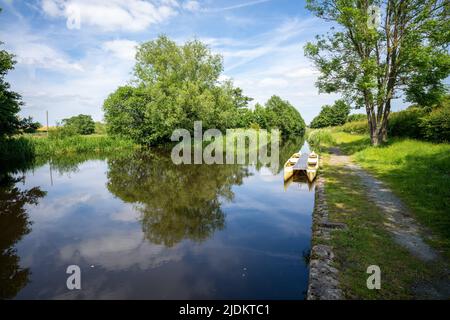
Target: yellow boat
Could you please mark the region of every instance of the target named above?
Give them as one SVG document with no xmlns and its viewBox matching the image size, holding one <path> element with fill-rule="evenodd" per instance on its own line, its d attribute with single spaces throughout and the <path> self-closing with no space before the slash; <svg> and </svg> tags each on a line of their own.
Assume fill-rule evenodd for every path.
<svg viewBox="0 0 450 320">
<path fill-rule="evenodd" d="M 293 168 L 297 162 L 301 155 L 300 153 L 295 153 L 288 159 L 284 165 L 284 179 L 285 181 L 290 179 L 293 175 Z"/>
<path fill-rule="evenodd" d="M 311 182 L 316 178 L 317 172 L 319 168 L 319 156 L 313 151 L 308 157 L 307 164 L 307 168 L 306 172 L 308 180 Z"/>
</svg>

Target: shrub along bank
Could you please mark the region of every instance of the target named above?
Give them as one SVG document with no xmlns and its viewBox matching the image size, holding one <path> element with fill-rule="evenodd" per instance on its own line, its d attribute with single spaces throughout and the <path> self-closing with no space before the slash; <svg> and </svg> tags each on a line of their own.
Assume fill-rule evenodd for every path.
<svg viewBox="0 0 450 320">
<path fill-rule="evenodd" d="M 429 111 L 426 109 L 414 106 L 402 111 L 392 113 L 389 120 L 388 127 L 388 137 L 404 137 L 439 142 L 450 141 L 450 104 L 445 104 Z M 335 128 L 338 130 L 349 133 L 364 134 L 369 132 L 367 120 L 360 120 L 346 123 L 340 127 Z"/>
</svg>

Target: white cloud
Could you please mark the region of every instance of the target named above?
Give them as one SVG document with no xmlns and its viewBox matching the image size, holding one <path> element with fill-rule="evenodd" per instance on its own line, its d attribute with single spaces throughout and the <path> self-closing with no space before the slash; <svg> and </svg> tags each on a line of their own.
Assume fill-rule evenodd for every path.
<svg viewBox="0 0 450 320">
<path fill-rule="evenodd" d="M 20 29 L 13 34 L 7 31 L 2 34 L 2 38 L 7 44 L 9 49 L 16 55 L 16 59 L 19 64 L 28 67 L 30 71 L 34 74 L 34 70 L 39 68 L 44 69 L 63 72 L 74 71 L 83 71 L 83 67 L 78 63 L 72 59 L 62 51 L 48 44 L 45 38 L 30 33 Z"/>
<path fill-rule="evenodd" d="M 233 5 L 225 7 L 217 8 L 213 8 L 205 10 L 205 11 L 218 12 L 231 10 L 238 9 L 242 8 L 256 5 L 264 3 L 271 1 L 272 0 L 255 0 L 253 1 L 245 2 L 238 4 Z"/>
<path fill-rule="evenodd" d="M 42 8 L 46 14 L 47 14 L 52 17 L 56 17 L 60 15 L 61 13 L 61 9 L 58 2 L 57 1 L 49 0 L 43 0 L 42 3 Z"/>
<path fill-rule="evenodd" d="M 323 94 L 319 95 L 315 83 L 317 79 L 318 72 L 309 60 L 303 55 L 303 47 L 306 41 L 311 38 L 307 35 L 317 33 L 317 20 L 313 19 L 302 20 L 296 19 L 290 19 L 284 21 L 280 26 L 270 31 L 253 37 L 236 40 L 227 38 L 204 38 L 214 51 L 224 54 L 225 68 L 225 75 L 234 79 L 235 84 L 243 89 L 245 94 L 253 98 L 252 104 L 265 102 L 274 94 L 290 101 L 300 112 L 308 123 L 320 110 L 320 106 L 332 103 L 339 96 Z"/>
<path fill-rule="evenodd" d="M 198 1 L 190 0 L 183 3 L 183 8 L 188 11 L 195 12 L 200 11 L 201 8 L 199 3 Z"/>
<path fill-rule="evenodd" d="M 282 87 L 288 85 L 289 83 L 288 81 L 282 78 L 273 78 L 269 77 L 267 78 L 263 78 L 263 79 L 259 81 L 259 85 L 263 86 L 264 87 Z"/>
<path fill-rule="evenodd" d="M 72 62 L 61 52 L 47 45 L 41 43 L 33 42 L 25 43 L 20 41 L 14 51 L 17 56 L 17 61 L 22 64 L 32 66 L 30 67 L 63 71 L 84 71 L 80 64 Z"/>
<path fill-rule="evenodd" d="M 245 39 L 241 41 L 239 46 L 230 46 L 226 48 L 219 48 L 222 50 L 225 60 L 229 62 L 228 69 L 229 70 L 240 67 L 259 58 L 282 51 L 286 46 L 290 45 L 298 36 L 303 34 L 306 29 L 310 28 L 313 20 L 311 19 L 301 21 L 297 19 L 292 19 L 286 21 L 279 27 L 270 32 L 259 35 L 252 39 Z M 297 48 L 300 56 L 302 49 L 299 44 Z M 272 63 L 276 63 L 276 60 L 272 60 Z"/>
<path fill-rule="evenodd" d="M 143 31 L 153 24 L 162 23 L 177 14 L 176 7 L 177 2 L 164 0 L 150 2 L 142 0 L 127 0 L 129 1 L 113 0 L 106 1 L 98 0 L 42 0 L 42 9 L 44 13 L 51 17 L 63 17 L 69 20 L 74 10 L 80 14 L 81 26 L 90 26 L 98 28 L 103 31 Z"/>
<path fill-rule="evenodd" d="M 114 40 L 103 43 L 103 49 L 108 52 L 112 53 L 115 56 L 121 59 L 126 60 L 134 60 L 136 52 L 136 48 L 138 44 L 136 41 L 122 39 L 120 40 Z"/>
</svg>

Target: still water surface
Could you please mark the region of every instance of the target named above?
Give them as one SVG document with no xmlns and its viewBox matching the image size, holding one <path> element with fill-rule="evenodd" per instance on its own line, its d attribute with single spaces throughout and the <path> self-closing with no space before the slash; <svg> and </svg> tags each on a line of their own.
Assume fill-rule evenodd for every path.
<svg viewBox="0 0 450 320">
<path fill-rule="evenodd" d="M 206 165 L 174 166 L 166 153 L 134 153 L 65 164 L 54 161 L 41 164 L 23 173 L 15 173 L 5 178 L 0 188 L 0 243 L 2 255 L 0 259 L 0 298 L 33 299 L 304 299 L 307 286 L 308 270 L 306 260 L 310 248 L 311 220 L 314 198 L 314 188 L 303 180 L 284 186 L 282 170 L 274 173 L 267 168 L 254 165 Z M 66 267 L 73 264 L 80 266 L 82 290 L 69 291 L 66 286 Z"/>
</svg>

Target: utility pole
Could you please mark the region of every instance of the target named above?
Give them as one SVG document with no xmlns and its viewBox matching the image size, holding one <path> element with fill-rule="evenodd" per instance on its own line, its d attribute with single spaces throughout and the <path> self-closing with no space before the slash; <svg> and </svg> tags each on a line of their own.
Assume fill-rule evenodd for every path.
<svg viewBox="0 0 450 320">
<path fill-rule="evenodd" d="M 48 109 L 46 112 L 46 119 L 47 133 L 47 138 L 49 135 L 49 129 L 48 114 Z"/>
</svg>

